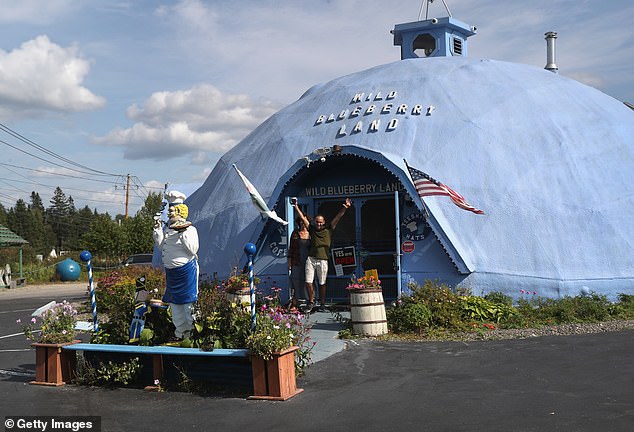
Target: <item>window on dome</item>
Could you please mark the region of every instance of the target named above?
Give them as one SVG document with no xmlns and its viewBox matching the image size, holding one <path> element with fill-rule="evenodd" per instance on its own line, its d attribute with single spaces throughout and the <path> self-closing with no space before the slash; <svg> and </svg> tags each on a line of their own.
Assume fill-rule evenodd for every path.
<svg viewBox="0 0 634 432">
<path fill-rule="evenodd" d="M 417 36 L 413 43 L 413 47 L 412 47 L 414 54 L 418 57 L 428 57 L 435 51 L 436 47 L 436 40 L 432 35 L 428 34 L 422 34 Z"/>
</svg>

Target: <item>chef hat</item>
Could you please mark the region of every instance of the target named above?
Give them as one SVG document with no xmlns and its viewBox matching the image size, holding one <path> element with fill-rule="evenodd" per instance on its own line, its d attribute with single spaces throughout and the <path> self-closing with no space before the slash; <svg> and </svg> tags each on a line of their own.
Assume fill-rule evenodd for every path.
<svg viewBox="0 0 634 432">
<path fill-rule="evenodd" d="M 176 205 L 178 204 L 182 204 L 186 198 L 186 195 L 178 191 L 172 191 L 168 192 L 164 194 L 165 200 L 166 198 L 170 206 Z"/>
</svg>

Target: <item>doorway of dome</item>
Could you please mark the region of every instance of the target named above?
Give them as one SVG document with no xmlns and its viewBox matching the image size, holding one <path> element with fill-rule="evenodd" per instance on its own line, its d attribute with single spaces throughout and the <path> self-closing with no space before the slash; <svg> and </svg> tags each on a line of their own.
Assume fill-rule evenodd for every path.
<svg viewBox="0 0 634 432">
<path fill-rule="evenodd" d="M 398 291 L 397 283 L 400 279 L 398 247 L 398 198 L 398 193 L 377 195 L 350 197 L 352 205 L 340 220 L 333 234 L 327 284 L 327 301 L 337 303 L 348 303 L 348 293 L 346 288 L 353 276 L 360 277 L 367 270 L 376 269 L 383 288 L 384 299 L 396 299 Z M 329 223 L 341 209 L 346 197 L 315 198 L 306 203 L 312 217 L 322 214 Z"/>
</svg>

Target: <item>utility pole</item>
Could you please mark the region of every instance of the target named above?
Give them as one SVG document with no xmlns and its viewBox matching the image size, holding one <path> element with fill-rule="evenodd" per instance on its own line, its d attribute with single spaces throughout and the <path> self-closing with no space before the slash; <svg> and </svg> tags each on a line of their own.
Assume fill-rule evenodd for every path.
<svg viewBox="0 0 634 432">
<path fill-rule="evenodd" d="M 127 174 L 126 196 L 125 205 L 125 217 L 127 220 L 128 216 L 128 209 L 129 199 L 130 179 L 130 174 Z"/>
</svg>

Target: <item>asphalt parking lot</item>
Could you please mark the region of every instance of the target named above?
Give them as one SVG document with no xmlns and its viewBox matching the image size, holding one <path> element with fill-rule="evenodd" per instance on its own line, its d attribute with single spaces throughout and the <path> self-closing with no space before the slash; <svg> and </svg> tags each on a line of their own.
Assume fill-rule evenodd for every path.
<svg viewBox="0 0 634 432">
<path fill-rule="evenodd" d="M 202 396 L 175 392 L 153 393 L 135 389 L 109 389 L 72 386 L 53 388 L 29 385 L 28 372 L 34 370 L 34 354 L 22 337 L 0 338 L 0 370 L 22 372 L 14 374 L 0 372 L 0 412 L 2 416 L 67 415 L 101 416 L 102 431 L 157 430 L 204 430 L 241 431 L 248 430 L 349 431 L 422 430 L 443 431 L 631 431 L 634 421 L 634 330 L 620 332 L 567 336 L 550 336 L 520 340 L 477 342 L 442 342 L 404 343 L 363 340 L 349 342 L 348 347 L 312 365 L 297 383 L 305 392 L 285 402 L 251 401 L 241 397 Z M 14 333 L 8 326 L 20 309 L 29 309 L 20 301 L 0 297 L 0 326 L 3 335 Z"/>
</svg>

